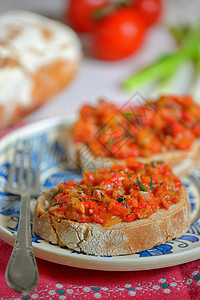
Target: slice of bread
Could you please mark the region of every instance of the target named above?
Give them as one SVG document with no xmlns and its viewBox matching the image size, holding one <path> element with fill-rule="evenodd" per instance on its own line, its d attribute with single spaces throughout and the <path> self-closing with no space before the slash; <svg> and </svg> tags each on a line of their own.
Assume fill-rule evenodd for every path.
<svg viewBox="0 0 200 300">
<path fill-rule="evenodd" d="M 169 210 L 161 209 L 154 213 L 147 219 L 136 220 L 130 223 L 122 222 L 108 227 L 104 227 L 100 224 L 94 223 L 80 223 L 62 218 L 61 219 L 49 213 L 49 209 L 52 205 L 50 200 L 56 190 L 54 189 L 45 192 L 38 198 L 36 207 L 34 213 L 34 225 L 33 229 L 35 233 L 47 241 L 61 246 L 65 246 L 76 251 L 99 256 L 114 256 L 118 255 L 131 254 L 149 249 L 157 245 L 170 241 L 175 238 L 178 238 L 188 230 L 190 225 L 190 205 L 186 189 L 182 185 L 181 198 L 179 203 L 170 205 Z"/>
<path fill-rule="evenodd" d="M 68 129 L 66 140 L 69 161 L 72 160 L 80 167 L 85 170 L 97 169 L 103 167 L 111 167 L 113 163 L 122 164 L 127 164 L 127 160 L 132 159 L 143 163 L 147 163 L 153 161 L 162 161 L 169 165 L 177 175 L 186 175 L 192 171 L 200 165 L 200 106 L 189 96 L 178 96 L 162 95 L 156 100 L 149 100 L 138 106 L 134 106 L 135 102 L 122 105 L 112 103 L 105 100 L 101 100 L 93 106 L 89 104 L 83 105 L 79 112 L 78 120 Z"/>
<path fill-rule="evenodd" d="M 69 85 L 79 69 L 82 57 L 82 49 L 80 41 L 75 32 L 68 27 L 58 22 L 34 13 L 25 11 L 9 11 L 0 15 L 0 26 L 1 30 L 0 41 L 0 116 L 1 120 L 0 129 L 7 127 L 19 121 L 30 113 L 38 108 Z"/>
<path fill-rule="evenodd" d="M 115 164 L 127 165 L 127 161 L 124 159 L 116 159 L 102 156 L 94 157 L 87 144 L 88 143 L 75 143 L 73 137 L 72 130 L 68 129 L 66 133 L 66 149 L 69 163 L 73 166 L 73 164 L 77 167 L 83 170 L 95 170 L 104 167 L 110 167 Z M 144 163 L 148 163 L 152 161 L 161 161 L 167 164 L 172 168 L 174 173 L 179 176 L 183 176 L 188 174 L 200 166 L 200 140 L 198 137 L 188 151 L 178 150 L 170 151 L 163 153 L 159 153 L 147 158 L 139 157 L 133 158 L 137 161 Z"/>
</svg>

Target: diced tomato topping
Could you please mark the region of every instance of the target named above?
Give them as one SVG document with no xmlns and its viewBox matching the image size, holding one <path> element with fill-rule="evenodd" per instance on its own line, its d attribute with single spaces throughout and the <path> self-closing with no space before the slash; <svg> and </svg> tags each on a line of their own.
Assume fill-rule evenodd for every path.
<svg viewBox="0 0 200 300">
<path fill-rule="evenodd" d="M 185 129 L 183 125 L 176 121 L 171 124 L 172 128 L 172 135 L 175 139 L 179 134 L 182 134 L 183 133 Z"/>
<path fill-rule="evenodd" d="M 196 137 L 200 137 L 200 123 L 198 123 L 194 125 L 193 130 L 194 133 Z"/>
<path fill-rule="evenodd" d="M 169 206 L 180 201 L 182 183 L 172 172 L 169 166 L 159 162 L 153 162 L 145 164 L 129 159 L 128 166 L 115 165 L 109 169 L 103 168 L 93 172 L 85 171 L 83 175 L 83 180 L 77 183 L 72 180 L 58 184 L 55 194 L 52 199 L 52 207 L 50 208 L 49 213 L 58 217 L 68 219 L 74 221 L 86 223 L 98 223 L 104 226 L 109 226 L 121 222 L 131 222 L 137 219 L 141 219 L 148 218 L 159 209 L 169 209 Z"/>
<path fill-rule="evenodd" d="M 200 106 L 194 103 L 190 96 L 177 96 L 169 95 L 162 96 L 156 101 L 147 101 L 144 105 L 137 107 L 128 104 L 125 110 L 112 103 L 101 100 L 96 107 L 89 105 L 84 105 L 80 112 L 80 117 L 73 127 L 74 141 L 87 144 L 95 157 L 112 157 L 118 159 L 124 159 L 133 157 L 147 157 L 160 152 L 172 151 L 176 149 L 183 150 L 188 150 L 192 145 L 195 138 L 200 137 Z"/>
</svg>

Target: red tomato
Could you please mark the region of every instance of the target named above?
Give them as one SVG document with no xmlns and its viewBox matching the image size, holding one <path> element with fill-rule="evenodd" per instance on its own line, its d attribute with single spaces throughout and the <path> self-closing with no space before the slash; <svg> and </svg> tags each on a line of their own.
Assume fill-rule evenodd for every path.
<svg viewBox="0 0 200 300">
<path fill-rule="evenodd" d="M 92 30 L 94 26 L 96 21 L 94 17 L 95 12 L 102 8 L 108 4 L 109 0 L 69 0 L 66 12 L 66 19 L 71 27 L 76 31 L 80 33 L 88 32 Z"/>
<path fill-rule="evenodd" d="M 141 46 L 144 36 L 145 30 L 145 26 L 141 16 L 138 12 L 131 10 L 127 8 L 119 8 L 115 10 L 109 15 L 99 20 L 94 32 L 92 46 L 94 55 L 100 59 L 107 60 L 114 60 L 121 59 L 131 54 L 137 50 Z"/>
<path fill-rule="evenodd" d="M 144 18 L 145 23 L 146 21 L 147 26 L 150 26 L 158 21 L 161 15 L 162 11 L 162 0 L 137 0 L 133 2 L 134 8 L 138 10 L 143 16 Z"/>
</svg>

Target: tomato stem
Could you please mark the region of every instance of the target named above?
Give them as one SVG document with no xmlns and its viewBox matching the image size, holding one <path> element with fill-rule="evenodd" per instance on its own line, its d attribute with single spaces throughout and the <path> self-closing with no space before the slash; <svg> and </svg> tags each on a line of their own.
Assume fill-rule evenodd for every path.
<svg viewBox="0 0 200 300">
<path fill-rule="evenodd" d="M 114 0 L 116 1 L 111 1 L 111 3 L 104 7 L 97 10 L 93 13 L 93 18 L 97 20 L 100 19 L 101 19 L 111 14 L 117 7 L 124 6 L 130 6 L 131 2 L 130 0 Z"/>
</svg>

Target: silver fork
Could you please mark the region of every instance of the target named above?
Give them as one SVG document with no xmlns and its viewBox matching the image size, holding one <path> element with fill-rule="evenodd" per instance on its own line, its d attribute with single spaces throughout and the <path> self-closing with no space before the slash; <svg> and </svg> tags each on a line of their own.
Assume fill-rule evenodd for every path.
<svg viewBox="0 0 200 300">
<path fill-rule="evenodd" d="M 9 193 L 16 194 L 21 196 L 21 205 L 19 222 L 17 234 L 14 245 L 6 270 L 5 275 L 6 281 L 9 287 L 18 292 L 25 295 L 29 293 L 38 285 L 39 277 L 38 269 L 33 250 L 30 223 L 30 196 L 37 196 L 40 192 L 40 151 L 36 171 L 33 179 L 32 150 L 32 143 L 27 144 L 27 143 L 18 141 L 15 146 L 13 161 L 9 170 L 7 183 L 6 185 L 6 189 Z"/>
</svg>

